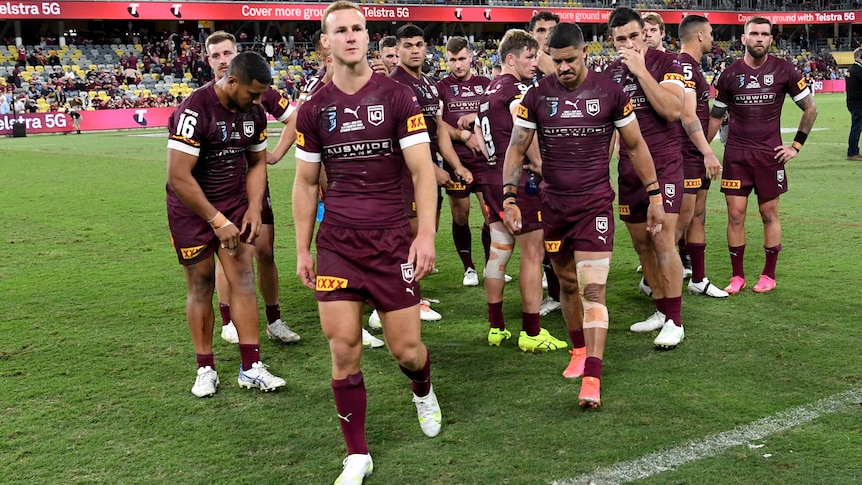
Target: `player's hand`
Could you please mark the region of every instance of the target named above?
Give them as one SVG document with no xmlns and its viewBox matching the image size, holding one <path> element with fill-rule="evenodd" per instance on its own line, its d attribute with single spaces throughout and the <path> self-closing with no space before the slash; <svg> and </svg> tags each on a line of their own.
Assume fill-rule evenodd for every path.
<svg viewBox="0 0 862 485">
<path fill-rule="evenodd" d="M 438 186 L 446 187 L 450 187 L 454 182 L 449 176 L 447 172 L 440 167 L 435 164 L 434 166 L 435 178 Z"/>
<path fill-rule="evenodd" d="M 471 135 L 466 142 L 464 142 L 465 146 L 470 149 L 474 156 L 479 156 L 482 152 L 482 147 L 475 132 L 471 132 Z"/>
<path fill-rule="evenodd" d="M 316 276 L 314 266 L 314 262 L 310 252 L 308 251 L 303 251 L 297 255 L 297 269 L 296 273 L 303 285 L 308 288 L 315 290 L 316 288 Z"/>
<path fill-rule="evenodd" d="M 468 169 L 462 165 L 460 168 L 455 171 L 457 176 L 467 184 L 472 184 L 474 179 L 472 172 Z"/>
<path fill-rule="evenodd" d="M 665 212 L 662 204 L 649 204 L 648 209 L 646 227 L 647 230 L 653 237 L 661 233 L 665 219 Z"/>
<path fill-rule="evenodd" d="M 385 64 L 381 59 L 377 58 L 378 59 L 373 59 L 369 61 L 370 66 L 374 72 L 388 77 L 389 72 Z"/>
<path fill-rule="evenodd" d="M 522 217 L 521 212 L 516 203 L 511 203 L 504 203 L 504 223 L 508 230 L 513 234 L 519 234 L 522 228 Z"/>
<path fill-rule="evenodd" d="M 241 234 L 248 234 L 248 236 L 244 242 L 251 244 L 259 236 L 262 223 L 260 210 L 256 210 L 249 208 L 244 215 L 242 221 Z"/>
<path fill-rule="evenodd" d="M 626 66 L 632 74 L 638 77 L 645 75 L 650 75 L 645 65 L 645 51 L 640 51 L 636 49 L 630 49 L 622 48 L 620 51 L 620 57 L 622 64 Z"/>
<path fill-rule="evenodd" d="M 458 119 L 457 124 L 457 128 L 472 131 L 474 126 L 475 121 L 477 117 L 477 113 L 471 113 L 463 115 Z"/>
<path fill-rule="evenodd" d="M 710 153 L 709 155 L 704 156 L 704 163 L 707 174 L 711 180 L 715 181 L 721 178 L 722 172 L 722 168 L 720 163 L 714 153 Z"/>
<path fill-rule="evenodd" d="M 408 264 L 412 264 L 414 268 L 414 279 L 418 281 L 428 275 L 434 269 L 436 257 L 434 241 L 434 234 L 426 234 L 420 233 L 414 240 L 410 247 L 408 255 Z"/>
<path fill-rule="evenodd" d="M 221 249 L 227 249 L 230 256 L 232 256 L 236 250 L 240 241 L 240 231 L 235 224 L 229 222 L 223 225 L 218 229 L 214 229 L 215 234 L 219 240 L 219 245 Z"/>
<path fill-rule="evenodd" d="M 780 146 L 774 148 L 775 154 L 774 159 L 778 161 L 783 164 L 787 163 L 788 161 L 797 156 L 799 152 L 791 146 L 780 145 Z"/>
<path fill-rule="evenodd" d="M 280 161 L 279 160 L 275 158 L 272 152 L 267 151 L 266 154 L 266 164 L 268 165 L 272 165 L 276 164 Z"/>
</svg>

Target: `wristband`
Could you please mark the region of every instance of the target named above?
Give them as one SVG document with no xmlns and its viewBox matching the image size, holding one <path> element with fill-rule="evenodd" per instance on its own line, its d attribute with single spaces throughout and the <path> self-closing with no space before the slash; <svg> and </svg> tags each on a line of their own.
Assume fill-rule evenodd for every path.
<svg viewBox="0 0 862 485">
<path fill-rule="evenodd" d="M 796 147 L 797 142 L 800 148 L 806 142 L 808 135 L 808 134 L 798 130 L 795 136 L 793 144 L 790 146 L 794 146 L 795 149 Z"/>
<path fill-rule="evenodd" d="M 657 195 L 650 195 L 649 197 L 649 201 L 650 205 L 662 205 L 663 201 L 661 195 L 655 194 Z"/>
<path fill-rule="evenodd" d="M 517 195 L 513 192 L 506 192 L 508 193 L 504 193 L 502 197 L 503 202 L 505 203 L 506 200 L 511 199 L 516 199 L 517 197 Z"/>
<path fill-rule="evenodd" d="M 803 145 L 797 141 L 794 140 L 791 145 L 791 147 L 795 149 L 798 152 L 800 152 Z"/>
<path fill-rule="evenodd" d="M 649 197 L 659 196 L 660 194 L 660 189 L 658 188 L 650 190 L 648 190 L 647 193 Z"/>
<path fill-rule="evenodd" d="M 233 224 L 219 211 L 213 218 L 207 221 L 211 226 L 215 230 L 221 229 L 229 224 Z"/>
</svg>

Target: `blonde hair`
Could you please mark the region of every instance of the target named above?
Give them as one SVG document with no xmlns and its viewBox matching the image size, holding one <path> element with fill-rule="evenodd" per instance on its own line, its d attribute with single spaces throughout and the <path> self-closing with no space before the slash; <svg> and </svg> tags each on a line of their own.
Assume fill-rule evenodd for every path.
<svg viewBox="0 0 862 485">
<path fill-rule="evenodd" d="M 205 48 L 208 54 L 209 46 L 220 43 L 224 41 L 230 41 L 236 49 L 236 39 L 234 35 L 224 31 L 217 31 L 212 33 L 206 38 L 205 43 Z"/>
<path fill-rule="evenodd" d="M 321 29 L 322 33 L 326 34 L 326 20 L 331 13 L 336 11 L 352 9 L 355 10 L 364 18 L 362 11 L 358 5 L 348 0 L 337 0 L 328 6 L 323 13 L 321 20 Z"/>
</svg>

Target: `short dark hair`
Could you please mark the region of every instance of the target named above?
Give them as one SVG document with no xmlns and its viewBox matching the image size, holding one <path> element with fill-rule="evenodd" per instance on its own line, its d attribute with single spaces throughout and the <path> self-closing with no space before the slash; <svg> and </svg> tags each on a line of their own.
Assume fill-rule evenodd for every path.
<svg viewBox="0 0 862 485">
<path fill-rule="evenodd" d="M 755 24 L 760 25 L 769 25 L 770 31 L 770 36 L 772 29 L 772 24 L 770 20 L 766 18 L 757 16 L 749 19 L 745 22 L 743 32 L 744 34 L 748 29 L 749 25 Z"/>
<path fill-rule="evenodd" d="M 383 37 L 379 43 L 379 48 L 381 49 L 385 47 L 387 48 L 396 47 L 397 43 L 395 36 L 389 36 Z"/>
<path fill-rule="evenodd" d="M 205 40 L 205 51 L 212 45 L 220 43 L 224 41 L 230 41 L 236 49 L 236 40 L 235 36 L 227 32 L 221 30 L 211 33 Z"/>
<path fill-rule="evenodd" d="M 682 41 L 689 40 L 697 31 L 700 28 L 704 25 L 709 23 L 708 19 L 704 16 L 693 14 L 689 14 L 680 22 L 678 29 L 679 36 Z"/>
<path fill-rule="evenodd" d="M 608 25 L 609 35 L 612 29 L 624 26 L 628 24 L 632 21 L 636 21 L 641 29 L 643 29 L 644 25 L 643 19 L 639 13 L 630 7 L 622 6 L 614 9 L 611 14 L 608 20 Z"/>
<path fill-rule="evenodd" d="M 239 80 L 242 85 L 249 85 L 256 81 L 262 84 L 267 85 L 272 84 L 272 77 L 270 67 L 266 60 L 258 53 L 251 51 L 244 51 L 232 59 L 227 69 L 226 76 L 232 76 Z"/>
<path fill-rule="evenodd" d="M 540 11 L 535 14 L 530 20 L 528 27 L 528 31 L 531 32 L 534 30 L 535 26 L 538 21 L 553 21 L 559 24 L 560 20 L 560 17 L 552 12 L 546 11 Z"/>
<path fill-rule="evenodd" d="M 463 37 L 459 36 L 455 36 L 450 38 L 446 45 L 446 50 L 451 53 L 456 54 L 462 50 L 469 47 L 469 43 L 467 39 Z"/>
<path fill-rule="evenodd" d="M 853 54 L 854 55 L 854 59 L 858 59 L 862 58 L 862 47 L 860 47 L 856 49 Z"/>
<path fill-rule="evenodd" d="M 399 41 L 402 39 L 416 37 L 422 37 L 424 40 L 425 33 L 421 28 L 414 24 L 405 24 L 396 30 L 395 34 L 395 38 Z"/>
<path fill-rule="evenodd" d="M 506 33 L 500 43 L 498 49 L 498 55 L 503 63 L 508 55 L 512 54 L 517 58 L 526 49 L 538 50 L 539 46 L 538 42 L 534 36 L 528 32 L 520 29 L 509 29 Z"/>
<path fill-rule="evenodd" d="M 312 34 L 311 41 L 312 45 L 316 51 L 320 51 L 321 49 L 321 41 L 322 31 L 323 30 L 319 29 Z"/>
<path fill-rule="evenodd" d="M 577 24 L 566 22 L 558 24 L 552 29 L 548 39 L 548 48 L 563 49 L 567 47 L 572 47 L 577 49 L 583 46 L 585 42 L 582 30 Z"/>
</svg>

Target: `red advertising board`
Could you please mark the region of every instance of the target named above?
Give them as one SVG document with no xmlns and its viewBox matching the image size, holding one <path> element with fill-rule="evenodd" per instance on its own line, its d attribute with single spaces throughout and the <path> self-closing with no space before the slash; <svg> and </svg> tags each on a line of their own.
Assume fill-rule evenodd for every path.
<svg viewBox="0 0 862 485">
<path fill-rule="evenodd" d="M 175 108 L 163 108 L 127 109 L 82 111 L 81 130 L 83 131 L 126 129 L 148 127 L 164 127 L 168 125 L 168 118 Z M 15 115 L 0 115 L 0 135 L 12 135 L 12 123 L 25 123 L 27 134 L 44 133 L 59 133 L 73 131 L 73 125 L 69 114 L 52 112 L 53 113 L 38 113 Z"/>
<path fill-rule="evenodd" d="M 0 0 L 0 19 L 35 19 L 164 20 L 180 19 L 222 21 L 238 20 L 261 21 L 319 21 L 327 3 L 197 2 L 150 2 L 56 1 L 52 2 L 13 0 Z M 539 10 L 533 7 L 483 7 L 392 5 L 381 4 L 377 5 L 360 5 L 368 21 L 406 22 L 410 21 L 526 23 Z M 713 25 L 742 24 L 754 15 L 766 17 L 774 24 L 814 24 L 855 23 L 857 19 L 856 11 L 786 12 L 734 12 L 669 10 L 658 12 L 667 24 L 677 24 L 688 14 L 705 15 Z M 611 9 L 576 9 L 548 8 L 559 15 L 562 21 L 581 23 L 606 23 Z"/>
</svg>

